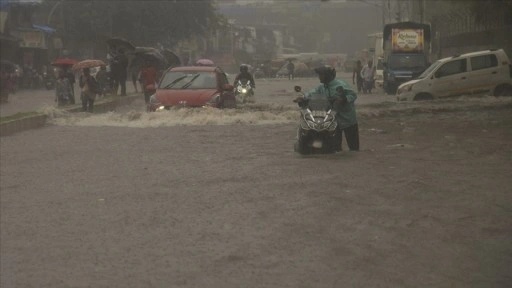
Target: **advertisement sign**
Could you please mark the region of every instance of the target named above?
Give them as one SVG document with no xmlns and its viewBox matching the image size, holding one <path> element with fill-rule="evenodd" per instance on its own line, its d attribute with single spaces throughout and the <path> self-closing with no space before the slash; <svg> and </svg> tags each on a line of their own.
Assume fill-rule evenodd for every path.
<svg viewBox="0 0 512 288">
<path fill-rule="evenodd" d="M 41 31 L 20 31 L 20 36 L 22 40 L 20 43 L 20 47 L 23 48 L 39 48 L 46 49 L 45 34 Z"/>
<path fill-rule="evenodd" d="M 424 37 L 422 29 L 392 29 L 392 50 L 396 52 L 422 52 L 424 48 Z"/>
</svg>

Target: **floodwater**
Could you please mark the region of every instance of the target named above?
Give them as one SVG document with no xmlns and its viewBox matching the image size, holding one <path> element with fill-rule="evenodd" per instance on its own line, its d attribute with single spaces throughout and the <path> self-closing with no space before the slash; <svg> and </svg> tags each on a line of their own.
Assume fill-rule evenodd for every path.
<svg viewBox="0 0 512 288">
<path fill-rule="evenodd" d="M 279 104 L 267 102 L 251 104 L 240 104 L 237 109 L 227 109 L 223 110 L 212 108 L 179 108 L 153 113 L 146 113 L 143 100 L 136 100 L 131 105 L 120 107 L 115 111 L 103 114 L 73 113 L 67 113 L 53 107 L 42 108 L 40 111 L 50 116 L 50 123 L 57 125 L 80 126 L 106 126 L 139 128 L 152 127 L 187 126 L 214 125 L 258 125 L 295 123 L 299 114 L 296 105 L 290 104 Z M 490 96 L 478 97 L 471 97 L 467 96 L 455 99 L 428 101 L 401 102 L 385 101 L 377 103 L 364 103 L 356 106 L 359 118 L 366 118 L 384 116 L 417 115 L 422 118 L 426 114 L 442 114 L 448 112 L 468 112 L 467 117 L 476 117 L 470 111 L 482 109 L 503 109 L 512 105 L 512 98 L 508 97 L 499 98 Z"/>
<path fill-rule="evenodd" d="M 0 287 L 294 287 L 510 287 L 512 260 L 512 174 L 512 99 L 490 97 L 399 103 L 384 95 L 359 95 L 358 103 L 361 152 L 342 151 L 333 155 L 299 156 L 293 149 L 298 110 L 291 102 L 293 82 L 258 81 L 257 102 L 234 110 L 198 109 L 179 109 L 154 113 L 145 113 L 142 98 L 113 112 L 104 114 L 64 113 L 52 107 L 42 109 L 51 117 L 51 124 L 46 127 L 0 138 L 0 239 Z M 313 80 L 297 80 L 307 88 Z"/>
</svg>

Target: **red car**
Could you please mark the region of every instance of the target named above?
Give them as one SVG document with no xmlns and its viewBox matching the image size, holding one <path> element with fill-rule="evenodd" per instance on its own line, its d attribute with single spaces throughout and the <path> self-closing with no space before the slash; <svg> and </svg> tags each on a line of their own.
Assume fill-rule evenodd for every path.
<svg viewBox="0 0 512 288">
<path fill-rule="evenodd" d="M 236 101 L 233 89 L 233 85 L 229 84 L 226 74 L 218 67 L 200 66 L 191 66 L 189 67 L 175 67 L 168 70 L 164 73 L 156 90 L 155 94 L 151 96 L 148 105 L 148 111 L 152 112 L 167 109 L 174 106 L 187 107 L 198 107 L 209 106 L 219 108 L 236 108 Z"/>
</svg>

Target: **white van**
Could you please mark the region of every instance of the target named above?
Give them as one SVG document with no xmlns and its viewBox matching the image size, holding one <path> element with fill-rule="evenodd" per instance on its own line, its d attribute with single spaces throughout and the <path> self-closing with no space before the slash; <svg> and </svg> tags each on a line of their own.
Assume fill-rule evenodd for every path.
<svg viewBox="0 0 512 288">
<path fill-rule="evenodd" d="M 397 101 L 412 100 L 428 100 L 436 98 L 450 97 L 464 95 L 471 95 L 486 94 L 498 96 L 512 96 L 512 65 L 503 49 L 496 49 L 469 53 L 441 59 L 435 62 L 416 79 L 404 83 L 400 85 L 397 91 Z"/>
</svg>

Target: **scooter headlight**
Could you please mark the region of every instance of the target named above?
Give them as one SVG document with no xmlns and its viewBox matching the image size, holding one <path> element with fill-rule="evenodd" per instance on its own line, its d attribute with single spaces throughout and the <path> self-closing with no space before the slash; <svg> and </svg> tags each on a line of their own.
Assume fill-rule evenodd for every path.
<svg viewBox="0 0 512 288">
<path fill-rule="evenodd" d="M 243 88 L 241 92 L 243 93 L 247 93 L 247 89 Z"/>
</svg>

